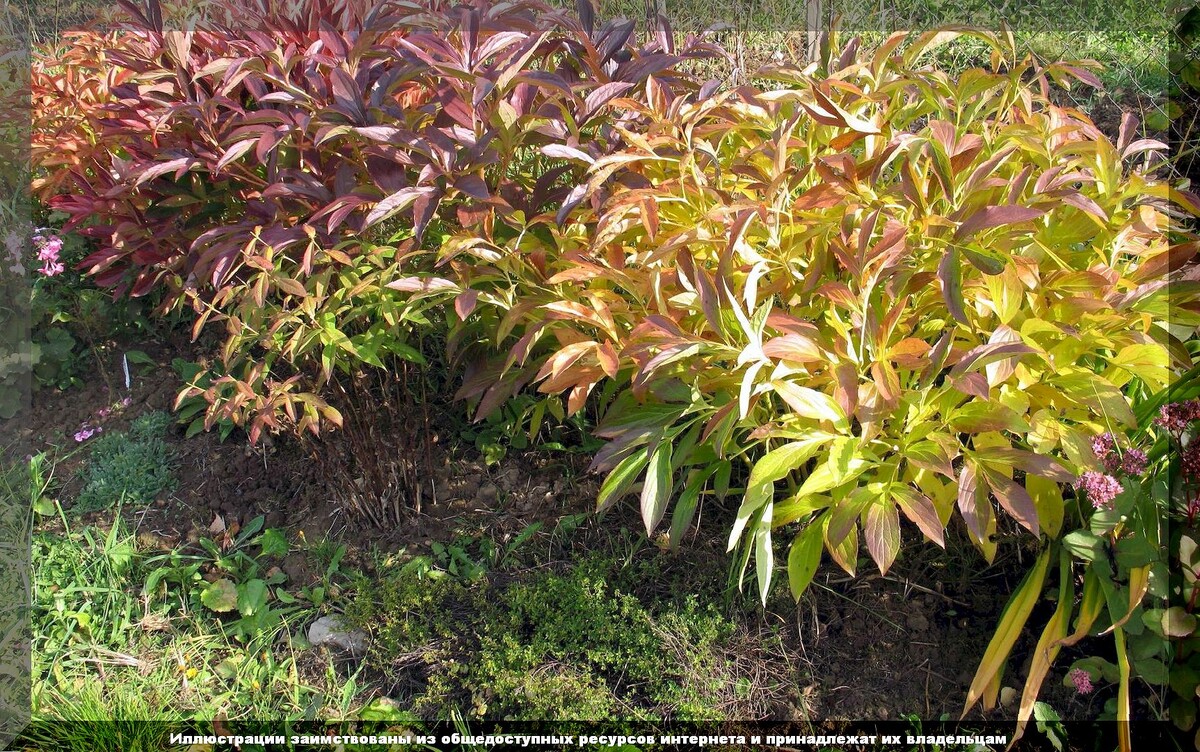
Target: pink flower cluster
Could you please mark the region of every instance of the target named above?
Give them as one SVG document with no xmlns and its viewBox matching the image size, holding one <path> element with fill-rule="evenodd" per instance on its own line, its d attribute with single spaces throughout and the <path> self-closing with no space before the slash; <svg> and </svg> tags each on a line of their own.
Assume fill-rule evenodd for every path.
<svg viewBox="0 0 1200 752">
<path fill-rule="evenodd" d="M 1082 475 L 1076 485 L 1077 489 L 1085 493 L 1088 499 L 1096 509 L 1111 509 L 1115 498 L 1123 489 L 1121 483 L 1113 476 L 1093 471 L 1089 471 Z"/>
<path fill-rule="evenodd" d="M 61 238 L 53 234 L 45 235 L 39 232 L 32 237 L 38 250 L 37 259 L 42 262 L 42 266 L 38 271 L 43 275 L 49 277 L 56 276 L 64 271 L 64 266 L 58 258 L 63 246 L 63 242 Z"/>
<path fill-rule="evenodd" d="M 1082 669 L 1077 668 L 1071 670 L 1068 674 L 1068 678 L 1072 683 L 1079 694 L 1089 694 L 1095 689 L 1088 672 Z"/>
<path fill-rule="evenodd" d="M 1091 445 L 1094 452 L 1104 465 L 1107 472 L 1112 476 L 1121 471 L 1131 475 L 1140 475 L 1145 472 L 1148 460 L 1146 454 L 1141 450 L 1132 448 L 1118 453 L 1115 438 L 1111 433 L 1104 433 L 1094 438 Z"/>
<path fill-rule="evenodd" d="M 1178 436 L 1184 433 L 1192 422 L 1200 419 L 1200 397 L 1183 402 L 1168 403 L 1161 407 L 1159 416 L 1155 418 L 1154 423 Z"/>
</svg>

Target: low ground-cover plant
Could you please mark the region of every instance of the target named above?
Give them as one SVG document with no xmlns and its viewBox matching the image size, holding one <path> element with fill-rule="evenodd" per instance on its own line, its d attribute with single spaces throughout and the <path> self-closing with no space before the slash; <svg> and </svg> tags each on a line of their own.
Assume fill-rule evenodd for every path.
<svg viewBox="0 0 1200 752">
<path fill-rule="evenodd" d="M 341 420 L 320 392 L 335 371 L 421 357 L 410 341 L 413 327 L 428 324 L 383 292 L 416 247 L 439 241 L 447 222 L 490 230 L 497 215 L 536 213 L 564 195 L 563 181 L 579 180 L 587 161 L 611 149 L 617 113 L 608 103 L 655 75 L 676 85 L 695 86 L 669 69 L 685 55 L 710 54 L 701 44 L 676 52 L 669 36 L 641 47 L 631 43 L 632 22 L 612 22 L 595 29 L 589 8 L 578 18 L 535 2 L 403 5 L 374 4 L 362 13 L 342 13 L 342 3 L 315 4 L 299 19 L 270 6 L 236 12 L 236 25 L 217 16 L 187 32 L 164 30 L 157 0 L 144 10 L 122 2 L 132 19 L 100 55 L 122 73 L 95 96 L 108 99 L 89 109 L 65 106 L 56 73 L 39 79 L 46 122 L 68 119 L 78 141 L 104 143 L 87 164 L 46 161 L 51 204 L 71 215 L 70 225 L 97 239 L 100 246 L 83 264 L 99 284 L 136 296 L 161 288 L 166 307 L 191 305 L 197 330 L 218 319 L 227 327 L 224 372 L 206 392 L 209 425 L 224 416 L 249 427 L 251 436 L 286 425 L 316 432 L 322 420 Z"/>
<path fill-rule="evenodd" d="M 786 678 L 740 676 L 738 661 L 745 651 L 760 649 L 710 602 L 705 604 L 693 594 L 651 597 L 633 592 L 648 571 L 624 571 L 621 562 L 592 553 L 563 571 L 548 570 L 505 585 L 464 573 L 457 577 L 414 558 L 385 572 L 377 583 L 361 579 L 346 615 L 373 632 L 373 663 L 387 667 L 385 681 L 393 698 L 432 718 L 444 718 L 456 702 L 474 716 L 533 720 L 614 718 L 627 719 L 725 720 L 761 717 L 771 711 L 770 702 L 788 694 Z M 785 686 L 767 686 L 773 680 Z"/>
<path fill-rule="evenodd" d="M 169 730 L 148 722 L 257 717 L 265 711 L 276 718 L 311 719 L 321 715 L 346 717 L 356 687 L 329 667 L 322 677 L 319 658 L 302 656 L 300 636 L 323 602 L 303 583 L 287 581 L 279 566 L 287 556 L 300 556 L 325 570 L 323 593 L 343 578 L 336 561 L 322 561 L 315 551 L 298 551 L 282 531 L 265 528 L 259 516 L 240 529 L 214 524 L 195 544 L 171 544 L 145 531 L 134 532 L 118 514 L 106 528 L 88 525 L 74 529 L 63 516 L 61 529 L 36 531 L 32 538 L 33 723 L 25 739 L 29 749 L 158 749 Z M 34 494 L 61 490 L 47 487 L 52 470 L 41 456 L 27 470 L 36 476 Z M 114 720 L 97 729 L 97 719 Z"/>
<path fill-rule="evenodd" d="M 122 504 L 145 504 L 154 501 L 160 494 L 172 490 L 176 483 L 171 466 L 171 450 L 163 438 L 173 419 L 164 412 L 143 414 L 134 420 L 128 432 L 104 432 L 86 424 L 76 435 L 77 440 L 84 441 L 99 433 L 88 448 L 89 454 L 87 464 L 81 471 L 83 486 L 72 507 L 72 511 L 79 514 L 101 510 Z"/>
</svg>

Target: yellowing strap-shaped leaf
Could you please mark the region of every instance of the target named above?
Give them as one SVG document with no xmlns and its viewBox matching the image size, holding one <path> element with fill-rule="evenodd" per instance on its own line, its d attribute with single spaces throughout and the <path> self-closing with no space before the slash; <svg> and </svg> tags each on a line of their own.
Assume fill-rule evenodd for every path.
<svg viewBox="0 0 1200 752">
<path fill-rule="evenodd" d="M 1119 673 L 1118 691 L 1116 715 L 1119 748 L 1120 752 L 1130 752 L 1132 748 L 1130 734 L 1130 698 L 1129 694 L 1130 674 L 1130 667 L 1123 630 L 1118 626 L 1114 633 Z"/>
<path fill-rule="evenodd" d="M 1079 615 L 1074 633 L 1060 641 L 1062 646 L 1070 646 L 1076 644 L 1086 636 L 1104 608 L 1105 599 L 1099 576 L 1094 569 L 1089 567 L 1085 575 Z"/>
<path fill-rule="evenodd" d="M 1023 691 L 1018 712 L 1018 723 L 1010 743 L 1014 743 L 1021 737 L 1030 718 L 1042 684 L 1061 648 L 1063 639 L 1066 634 L 1074 601 L 1074 589 L 1071 578 L 1071 556 L 1065 550 L 1060 553 L 1060 593 L 1056 610 L 1047 624 L 1035 648 L 1030 667 Z"/>
<path fill-rule="evenodd" d="M 985 689 L 998 676 L 1042 591 L 1050 556 L 1050 549 L 1046 548 L 1042 552 L 1007 604 L 969 689 L 964 707 L 960 718 L 964 718 L 969 711 L 983 696 Z"/>
<path fill-rule="evenodd" d="M 1057 538 L 1062 528 L 1065 506 L 1061 491 L 1057 483 L 1037 475 L 1027 475 L 1025 479 L 1025 488 L 1034 503 L 1037 513 L 1037 517 L 1042 531 L 1048 538 L 1053 539 Z"/>
</svg>

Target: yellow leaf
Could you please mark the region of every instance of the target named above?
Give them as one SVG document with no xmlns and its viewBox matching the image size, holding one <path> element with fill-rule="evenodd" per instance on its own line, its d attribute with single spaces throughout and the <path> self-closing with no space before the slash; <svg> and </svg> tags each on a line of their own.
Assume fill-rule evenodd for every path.
<svg viewBox="0 0 1200 752">
<path fill-rule="evenodd" d="M 1042 531 L 1051 539 L 1056 539 L 1061 531 L 1065 506 L 1060 488 L 1056 482 L 1033 474 L 1025 476 L 1025 487 L 1034 503 Z"/>
<path fill-rule="evenodd" d="M 1018 723 L 1011 741 L 1015 741 L 1021 737 L 1033 713 L 1034 705 L 1043 682 L 1058 654 L 1067 631 L 1074 600 L 1074 591 L 1070 571 L 1071 557 L 1064 551 L 1060 558 L 1060 593 L 1057 608 L 1045 628 L 1035 648 L 1027 678 L 1024 687 L 1018 713 Z"/>
<path fill-rule="evenodd" d="M 998 691 L 998 677 L 1038 598 L 1041 593 L 1048 567 L 1050 551 L 1047 547 L 1042 552 L 1025 578 L 1014 593 L 1004 611 L 994 634 L 985 652 L 968 692 L 961 718 L 965 718 L 970 709 L 983 697 L 989 686 L 995 684 Z"/>
</svg>

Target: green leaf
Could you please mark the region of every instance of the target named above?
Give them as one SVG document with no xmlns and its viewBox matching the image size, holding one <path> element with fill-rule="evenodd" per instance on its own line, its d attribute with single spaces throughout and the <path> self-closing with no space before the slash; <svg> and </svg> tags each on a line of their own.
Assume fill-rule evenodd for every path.
<svg viewBox="0 0 1200 752">
<path fill-rule="evenodd" d="M 208 584 L 201 592 L 201 603 L 214 612 L 223 613 L 234 610 L 238 606 L 239 596 L 237 587 L 231 580 L 223 578 Z"/>
<path fill-rule="evenodd" d="M 238 668 L 241 662 L 239 658 L 230 657 L 222 660 L 213 667 L 214 672 L 219 677 L 227 680 L 232 679 L 237 675 Z"/>
<path fill-rule="evenodd" d="M 1104 553 L 1104 539 L 1088 531 L 1082 530 L 1076 530 L 1063 537 L 1063 545 L 1075 557 L 1084 561 L 1093 561 Z"/>
<path fill-rule="evenodd" d="M 774 567 L 774 560 L 771 533 L 771 507 L 767 506 L 755 535 L 755 549 L 756 571 L 762 605 L 766 605 Z"/>
<path fill-rule="evenodd" d="M 825 540 L 825 545 L 834 561 L 853 578 L 856 574 L 858 558 L 859 544 L 858 528 L 853 525 L 846 536 L 838 543 L 831 543 L 826 535 Z"/>
<path fill-rule="evenodd" d="M 756 462 L 748 481 L 745 495 L 736 515 L 728 543 L 728 550 L 732 551 L 740 538 L 751 516 L 765 504 L 773 498 L 774 483 L 809 459 L 831 435 L 819 433 L 809 438 L 789 443 L 770 451 Z"/>
<path fill-rule="evenodd" d="M 709 478 L 717 471 L 719 464 L 714 462 L 702 469 L 694 469 L 689 473 L 688 480 L 674 507 L 669 538 L 672 549 L 677 550 L 680 542 L 694 519 L 700 494 Z"/>
<path fill-rule="evenodd" d="M 790 590 L 795 600 L 799 600 L 811 582 L 819 565 L 823 546 L 822 525 L 818 523 L 810 523 L 796 537 L 789 552 L 787 564 Z"/>
<path fill-rule="evenodd" d="M 985 274 L 990 275 L 1000 275 L 1004 271 L 1007 261 L 1002 255 L 995 251 L 981 247 L 973 248 L 964 246 L 961 250 L 971 264 Z"/>
<path fill-rule="evenodd" d="M 831 422 L 835 428 L 844 431 L 849 431 L 849 422 L 840 405 L 829 395 L 807 387 L 803 387 L 789 381 L 771 381 L 770 385 L 796 414 L 812 419 Z"/>
<path fill-rule="evenodd" d="M 943 258 L 939 265 L 937 275 L 942 283 L 942 295 L 948 309 L 955 320 L 964 325 L 969 325 L 963 303 L 961 261 L 957 248 L 951 248 Z"/>
<path fill-rule="evenodd" d="M 1153 686 L 1161 686 L 1166 684 L 1168 679 L 1168 673 L 1166 665 L 1160 660 L 1155 658 L 1149 658 L 1134 662 L 1134 668 L 1139 676 L 1145 681 Z"/>
<path fill-rule="evenodd" d="M 865 542 L 869 552 L 879 568 L 881 575 L 885 575 L 895 559 L 900 547 L 898 512 L 889 495 L 875 499 L 867 508 L 863 517 Z"/>
<path fill-rule="evenodd" d="M 826 540 L 835 545 L 841 543 L 854 528 L 868 504 L 872 502 L 872 493 L 866 488 L 860 487 L 838 500 L 828 518 L 826 536 Z"/>
<path fill-rule="evenodd" d="M 1135 536 L 1118 541 L 1115 552 L 1115 556 L 1118 566 L 1125 570 L 1144 566 L 1159 560 L 1159 550 L 1144 538 L 1139 536 Z"/>
<path fill-rule="evenodd" d="M 285 536 L 281 531 L 274 529 L 268 529 L 261 534 L 256 542 L 261 548 L 259 556 L 269 556 L 281 557 L 286 555 L 290 548 Z"/>
<path fill-rule="evenodd" d="M 999 431 L 1009 431 L 1017 433 L 1027 433 L 1030 429 L 1029 424 L 1012 409 L 993 402 L 972 401 L 956 409 L 950 418 L 949 425 L 954 432 L 975 434 Z"/>
<path fill-rule="evenodd" d="M 1025 479 L 1025 487 L 1035 506 L 1039 523 L 1043 532 L 1051 539 L 1056 538 L 1061 531 L 1065 512 L 1065 506 L 1060 489 L 1057 483 L 1037 475 L 1027 475 Z"/>
<path fill-rule="evenodd" d="M 842 437 L 833 441 L 829 450 L 828 463 L 830 473 L 834 482 L 839 485 L 844 482 L 849 472 L 853 461 L 857 456 L 857 451 L 859 444 L 858 439 L 850 437 Z"/>
<path fill-rule="evenodd" d="M 267 585 L 262 579 L 253 579 L 237 587 L 237 607 L 242 616 L 253 616 L 267 604 Z"/>
<path fill-rule="evenodd" d="M 648 537 L 652 534 L 664 515 L 673 487 L 671 462 L 672 456 L 672 443 L 664 439 L 656 446 L 650 459 L 641 494 L 641 513 Z"/>
<path fill-rule="evenodd" d="M 1197 617 L 1179 606 L 1173 606 L 1163 612 L 1161 624 L 1164 635 L 1175 638 L 1186 637 L 1194 633 L 1197 627 Z"/>
<path fill-rule="evenodd" d="M 55 500 L 43 495 L 33 505 L 33 511 L 41 516 L 54 516 L 57 512 L 57 503 Z"/>
<path fill-rule="evenodd" d="M 613 469 L 602 484 L 597 500 L 597 512 L 603 511 L 629 492 L 637 477 L 648 462 L 648 450 L 644 448 L 637 451 L 624 459 Z"/>
</svg>

